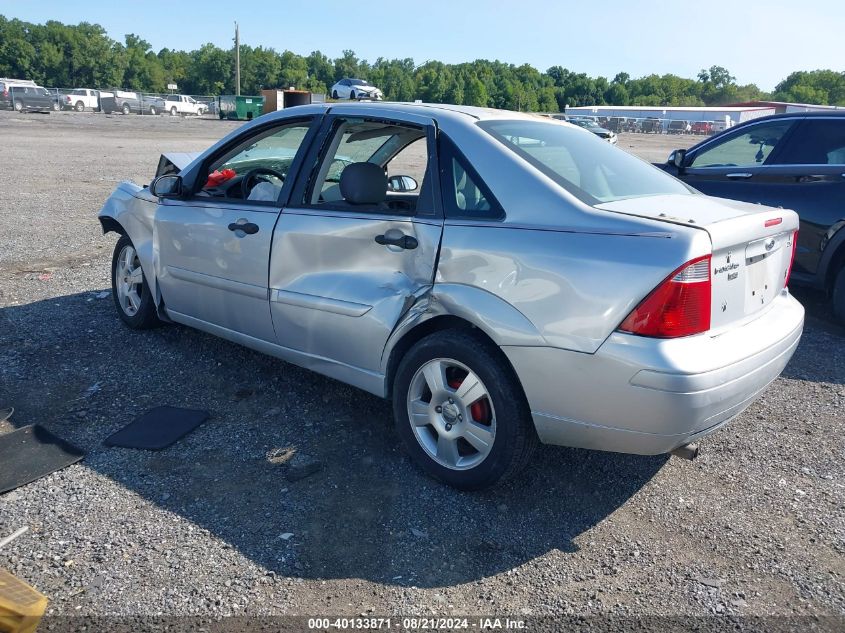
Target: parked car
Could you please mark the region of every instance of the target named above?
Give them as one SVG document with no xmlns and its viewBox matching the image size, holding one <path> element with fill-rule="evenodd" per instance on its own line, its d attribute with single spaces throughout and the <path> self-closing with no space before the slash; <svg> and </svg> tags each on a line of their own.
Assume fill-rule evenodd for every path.
<svg viewBox="0 0 845 633">
<path fill-rule="evenodd" d="M 660 119 L 652 117 L 647 117 L 641 121 L 640 128 L 643 133 L 652 133 L 661 134 L 663 130 L 662 123 Z"/>
<path fill-rule="evenodd" d="M 26 80 L 0 79 L 0 107 L 22 111 L 51 111 L 60 109 L 53 93 L 31 81 Z"/>
<path fill-rule="evenodd" d="M 125 115 L 132 113 L 141 114 L 157 115 L 165 112 L 165 104 L 163 99 L 157 96 L 141 94 L 134 92 L 120 91 L 117 90 L 109 92 L 100 92 L 100 105 L 103 112 L 109 114 L 116 112 L 120 112 Z"/>
<path fill-rule="evenodd" d="M 618 140 L 617 134 L 607 129 L 601 127 L 592 120 L 578 117 L 568 117 L 566 120 L 571 123 L 587 130 L 591 132 L 600 138 L 612 144 L 616 144 Z"/>
<path fill-rule="evenodd" d="M 686 134 L 692 131 L 692 127 L 689 121 L 683 120 L 670 120 L 667 126 L 667 134 Z"/>
<path fill-rule="evenodd" d="M 186 95 L 180 95 L 172 94 L 165 97 L 165 106 L 166 110 L 171 116 L 175 116 L 179 114 L 184 115 L 193 115 L 202 116 L 207 110 L 206 104 L 197 102 L 194 98 Z"/>
<path fill-rule="evenodd" d="M 83 112 L 86 108 L 95 111 L 99 110 L 99 95 L 98 91 L 90 89 L 79 88 L 71 90 L 68 94 L 63 95 L 63 109 L 73 109 L 79 112 Z"/>
<path fill-rule="evenodd" d="M 746 408 L 782 370 L 800 341 L 804 310 L 786 289 L 798 217 L 791 211 L 710 198 L 576 126 L 530 115 L 462 106 L 358 103 L 309 105 L 267 114 L 238 129 L 178 170 L 170 159 L 148 188 L 121 182 L 98 214 L 103 230 L 120 233 L 112 261 L 112 290 L 118 316 L 129 327 L 141 330 L 169 320 L 204 330 L 392 399 L 396 428 L 411 457 L 429 474 L 459 488 L 478 489 L 520 472 L 537 442 L 639 454 L 664 454 L 718 429 Z M 331 442 L 329 420 L 323 436 Z"/>
<path fill-rule="evenodd" d="M 383 94 L 381 90 L 364 80 L 351 78 L 344 78 L 334 84 L 331 88 L 331 94 L 333 99 L 370 99 L 379 100 L 383 99 Z"/>
<path fill-rule="evenodd" d="M 607 122 L 605 126 L 606 129 L 615 133 L 624 132 L 627 121 L 625 117 L 610 117 Z"/>
<path fill-rule="evenodd" d="M 692 123 L 692 133 L 698 135 L 709 135 L 713 133 L 713 122 L 709 121 L 697 121 Z"/>
<path fill-rule="evenodd" d="M 845 325 L 845 188 L 845 112 L 823 113 L 802 112 L 757 118 L 735 126 L 686 150 L 675 150 L 662 167 L 688 184 L 709 195 L 791 209 L 797 212 L 801 222 L 792 280 L 796 283 L 820 289 L 831 297 L 835 315 Z"/>
</svg>

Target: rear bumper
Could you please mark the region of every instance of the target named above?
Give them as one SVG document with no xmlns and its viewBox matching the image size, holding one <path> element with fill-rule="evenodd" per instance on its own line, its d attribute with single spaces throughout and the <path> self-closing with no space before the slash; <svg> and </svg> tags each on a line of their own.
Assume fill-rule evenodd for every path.
<svg viewBox="0 0 845 633">
<path fill-rule="evenodd" d="M 615 332 L 594 355 L 546 347 L 503 347 L 523 384 L 539 437 L 545 443 L 637 454 L 657 454 L 664 453 L 715 430 L 743 411 L 781 373 L 797 347 L 803 327 L 804 308 L 785 291 L 773 301 L 769 309 L 757 319 L 715 336 L 710 334 L 669 340 L 657 340 Z"/>
</svg>

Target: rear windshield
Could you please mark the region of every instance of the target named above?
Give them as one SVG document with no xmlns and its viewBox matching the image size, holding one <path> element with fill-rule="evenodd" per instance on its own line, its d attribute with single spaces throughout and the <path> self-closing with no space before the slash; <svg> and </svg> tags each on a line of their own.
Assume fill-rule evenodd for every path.
<svg viewBox="0 0 845 633">
<path fill-rule="evenodd" d="M 490 120 L 478 122 L 479 126 L 514 152 L 554 180 L 562 187 L 584 202 L 591 205 L 629 198 L 671 194 L 692 194 L 693 190 L 661 170 L 644 161 L 610 145 L 593 134 L 577 128 L 552 122 L 511 120 Z"/>
</svg>

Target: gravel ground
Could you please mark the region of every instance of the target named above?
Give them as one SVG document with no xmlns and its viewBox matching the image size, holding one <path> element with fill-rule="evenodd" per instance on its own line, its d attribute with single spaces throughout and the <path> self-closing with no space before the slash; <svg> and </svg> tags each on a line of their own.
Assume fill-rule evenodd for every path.
<svg viewBox="0 0 845 633">
<path fill-rule="evenodd" d="M 0 497 L 0 537 L 26 525 L 30 531 L 0 551 L 0 564 L 47 595 L 52 615 L 359 615 L 464 614 L 585 617 L 578 623 L 608 624 L 589 617 L 709 616 L 701 621 L 731 628 L 745 616 L 779 616 L 756 624 L 838 628 L 845 622 L 845 339 L 818 295 L 799 293 L 809 310 L 803 342 L 785 372 L 750 409 L 723 430 L 701 441 L 702 454 L 695 462 L 543 447 L 534 465 L 517 482 L 485 493 L 463 494 L 426 479 L 405 457 L 392 430 L 388 404 L 363 392 L 199 332 L 175 326 L 139 333 L 121 326 L 107 291 L 114 235 L 101 236 L 95 214 L 118 180 L 148 181 L 161 151 L 198 151 L 233 128 L 233 123 L 205 120 L 60 113 L 44 116 L 0 112 L 0 137 L 6 159 L 0 185 L 0 407 L 15 406 L 16 413 L 0 432 L 37 422 L 88 451 L 84 461 Z M 161 404 L 209 409 L 214 417 L 181 441 L 159 453 L 104 447 L 101 441 L 142 411 Z M 695 139 L 623 134 L 618 145 L 654 161 Z M 307 477 L 291 480 L 296 468 L 317 469 Z"/>
</svg>

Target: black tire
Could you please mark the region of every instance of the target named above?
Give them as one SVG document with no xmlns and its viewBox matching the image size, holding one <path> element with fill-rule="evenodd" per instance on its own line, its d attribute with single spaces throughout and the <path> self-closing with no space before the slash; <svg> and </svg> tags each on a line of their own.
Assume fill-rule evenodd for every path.
<svg viewBox="0 0 845 633">
<path fill-rule="evenodd" d="M 23 104 L 21 101 L 18 100 L 14 101 L 13 106 L 14 110 L 18 112 L 22 112 L 23 110 Z"/>
<path fill-rule="evenodd" d="M 148 285 L 142 270 L 142 279 L 140 297 L 140 304 L 135 314 L 130 314 L 123 306 L 118 293 L 117 274 L 118 264 L 126 247 L 135 248 L 129 236 L 123 235 L 117 242 L 113 255 L 111 271 L 112 295 L 120 319 L 130 328 L 140 330 L 154 328 L 162 324 L 157 315 L 156 307 Z"/>
<path fill-rule="evenodd" d="M 839 324 L 845 326 L 845 266 L 843 266 L 838 273 L 834 282 L 832 296 L 832 301 L 834 314 Z"/>
<path fill-rule="evenodd" d="M 401 360 L 393 382 L 393 403 L 395 427 L 411 457 L 424 472 L 448 485 L 464 490 L 479 490 L 503 482 L 519 473 L 528 463 L 539 442 L 531 420 L 530 410 L 518 379 L 503 354 L 482 337 L 469 331 L 459 330 L 447 330 L 426 336 L 411 348 Z M 408 396 L 414 376 L 422 366 L 435 359 L 448 359 L 457 361 L 476 374 L 486 388 L 495 414 L 496 425 L 494 439 L 488 454 L 478 465 L 464 470 L 456 470 L 440 464 L 422 447 L 415 434 L 408 413 Z"/>
<path fill-rule="evenodd" d="M 178 113 L 176 106 L 173 106 L 170 110 L 170 115 L 175 117 Z"/>
<path fill-rule="evenodd" d="M 332 93 L 332 98 L 336 100 L 338 99 L 338 94 L 336 90 L 335 89 Z"/>
<path fill-rule="evenodd" d="M 54 101 L 52 105 L 52 110 L 55 111 L 60 111 L 61 109 L 61 105 L 56 101 Z"/>
<path fill-rule="evenodd" d="M 355 91 L 351 91 L 350 94 L 350 100 L 354 100 L 356 99 L 356 95 Z"/>
<path fill-rule="evenodd" d="M 124 115 L 126 115 L 130 114 L 131 110 L 131 109 L 128 103 L 124 103 L 122 106 L 121 110 Z"/>
<path fill-rule="evenodd" d="M 74 108 L 77 112 L 83 112 L 84 110 L 84 103 L 81 101 L 77 101 Z"/>
</svg>

